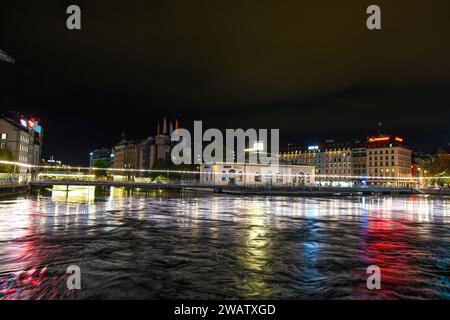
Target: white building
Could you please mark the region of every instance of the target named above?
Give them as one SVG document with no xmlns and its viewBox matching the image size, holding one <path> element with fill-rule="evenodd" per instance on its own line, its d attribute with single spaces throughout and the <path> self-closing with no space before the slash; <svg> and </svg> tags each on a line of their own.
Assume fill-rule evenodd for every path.
<svg viewBox="0 0 450 320">
<path fill-rule="evenodd" d="M 315 183 L 315 167 L 306 165 L 282 164 L 271 165 L 259 164 L 237 163 L 217 163 L 212 165 L 204 164 L 200 165 L 200 183 L 204 184 L 225 185 L 252 186 L 264 186 L 268 185 L 279 186 L 313 186 Z"/>
</svg>

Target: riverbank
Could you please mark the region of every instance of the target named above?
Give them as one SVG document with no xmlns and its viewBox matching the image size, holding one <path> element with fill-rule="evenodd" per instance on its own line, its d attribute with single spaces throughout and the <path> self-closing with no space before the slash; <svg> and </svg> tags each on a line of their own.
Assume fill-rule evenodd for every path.
<svg viewBox="0 0 450 320">
<path fill-rule="evenodd" d="M 271 189 L 259 188 L 248 188 L 226 187 L 221 188 L 214 188 L 213 192 L 217 193 L 237 195 L 248 195 L 271 196 L 298 196 L 309 197 L 307 196 L 322 197 L 349 196 L 376 195 L 408 195 L 423 194 L 443 196 L 450 196 L 450 190 L 420 190 L 413 188 L 399 188 L 377 187 L 328 187 L 294 188 L 275 188 Z"/>
</svg>

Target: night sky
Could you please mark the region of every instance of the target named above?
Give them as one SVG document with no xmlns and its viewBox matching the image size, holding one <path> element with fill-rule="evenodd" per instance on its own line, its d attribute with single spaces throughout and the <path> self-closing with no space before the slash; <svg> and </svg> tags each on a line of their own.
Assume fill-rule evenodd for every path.
<svg viewBox="0 0 450 320">
<path fill-rule="evenodd" d="M 45 156 L 53 155 L 65 162 L 86 164 L 90 150 L 101 147 L 111 147 L 119 141 L 121 132 L 125 129 L 129 138 L 143 138 L 154 134 L 156 123 L 163 116 L 180 119 L 181 125 L 189 128 L 194 120 L 204 120 L 204 127 L 233 128 L 280 128 L 281 143 L 315 143 L 324 138 L 360 137 L 376 133 L 378 120 L 382 122 L 385 132 L 403 135 L 414 149 L 432 152 L 450 142 L 450 0 L 414 1 L 367 1 L 363 0 L 333 1 L 269 0 L 175 1 L 46 1 L 37 1 L 3 1 L 0 10 L 0 48 L 16 59 L 15 65 L 0 61 L 0 111 L 16 110 L 40 118 L 45 130 Z M 366 7 L 376 3 L 382 8 L 382 31 L 369 31 L 366 27 Z M 66 27 L 66 9 L 69 4 L 78 4 L 82 11 L 82 31 L 69 31 Z"/>
</svg>

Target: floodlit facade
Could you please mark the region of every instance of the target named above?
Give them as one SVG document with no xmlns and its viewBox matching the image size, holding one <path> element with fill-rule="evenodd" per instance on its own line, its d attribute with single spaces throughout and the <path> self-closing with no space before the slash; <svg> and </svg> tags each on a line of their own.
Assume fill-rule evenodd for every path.
<svg viewBox="0 0 450 320">
<path fill-rule="evenodd" d="M 11 152 L 14 161 L 32 165 L 39 165 L 41 161 L 42 146 L 43 140 L 43 130 L 38 121 L 32 118 L 25 118 L 18 114 L 13 114 L 10 116 L 0 116 L 0 149 L 7 149 Z M 18 173 L 31 173 L 25 168 L 18 169 Z M 19 177 L 19 181 L 23 179 L 23 177 Z"/>
<path fill-rule="evenodd" d="M 200 183 L 204 184 L 219 185 L 256 186 L 313 186 L 315 183 L 315 167 L 306 165 L 282 164 L 277 165 L 263 164 L 235 163 L 217 163 L 215 164 L 204 164 L 200 165 Z"/>
<path fill-rule="evenodd" d="M 412 150 L 404 144 L 404 138 L 391 135 L 378 135 L 380 136 L 369 137 L 367 144 L 367 154 L 366 158 L 367 176 L 370 178 L 371 184 L 381 185 L 404 186 L 409 186 L 415 183 L 412 178 Z"/>
</svg>

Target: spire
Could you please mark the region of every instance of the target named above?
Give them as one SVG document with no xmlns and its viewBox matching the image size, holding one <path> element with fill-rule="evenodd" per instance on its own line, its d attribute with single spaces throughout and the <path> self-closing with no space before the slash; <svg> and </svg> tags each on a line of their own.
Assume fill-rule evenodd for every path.
<svg viewBox="0 0 450 320">
<path fill-rule="evenodd" d="M 157 127 L 157 135 L 160 135 L 161 134 L 160 125 L 159 121 L 158 120 Z"/>
<path fill-rule="evenodd" d="M 382 126 L 382 122 L 379 121 L 378 124 L 378 136 L 382 135 L 381 134 Z"/>
<path fill-rule="evenodd" d="M 125 129 L 124 129 L 121 135 L 121 142 L 125 142 L 127 139 L 126 138 L 126 134 Z"/>
<path fill-rule="evenodd" d="M 167 134 L 167 121 L 165 117 L 163 119 L 163 134 Z"/>
</svg>

